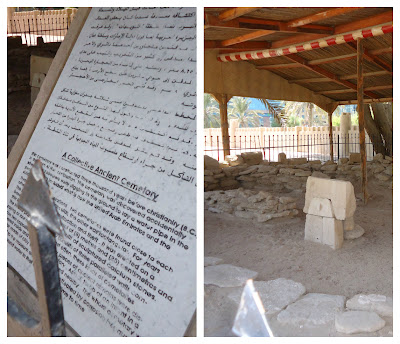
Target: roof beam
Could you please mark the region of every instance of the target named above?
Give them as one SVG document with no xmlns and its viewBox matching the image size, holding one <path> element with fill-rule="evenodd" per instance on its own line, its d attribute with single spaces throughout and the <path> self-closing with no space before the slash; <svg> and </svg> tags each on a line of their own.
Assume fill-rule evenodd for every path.
<svg viewBox="0 0 400 344">
<path fill-rule="evenodd" d="M 260 30 L 252 32 L 237 37 L 221 41 L 221 47 L 225 47 L 233 45 L 240 43 L 246 42 L 250 40 L 255 39 L 269 35 L 270 35 L 276 32 L 275 31 L 263 30 Z"/>
<path fill-rule="evenodd" d="M 250 50 L 267 49 L 271 46 L 270 42 L 264 41 L 250 41 L 242 43 L 238 43 L 233 46 L 222 47 L 221 42 L 223 41 L 211 40 L 205 40 L 204 43 L 204 47 L 206 50 L 213 49 L 219 49 L 223 48 L 225 50 L 230 50 L 230 52 L 235 51 L 246 51 Z"/>
<path fill-rule="evenodd" d="M 218 17 L 219 20 L 224 22 L 227 21 L 237 18 L 244 15 L 258 10 L 263 7 L 235 7 L 237 8 L 232 8 L 224 11 L 219 14 Z"/>
<path fill-rule="evenodd" d="M 361 9 L 358 7 L 342 7 L 340 8 L 334 8 L 317 13 L 307 16 L 289 21 L 288 24 L 289 27 L 297 27 L 316 22 L 322 20 L 328 19 L 336 16 L 352 12 Z"/>
<path fill-rule="evenodd" d="M 371 16 L 360 20 L 341 25 L 335 27 L 335 34 L 339 34 L 348 32 L 361 29 L 368 27 L 382 24 L 393 21 L 393 10 L 389 10 L 380 14 Z"/>
<path fill-rule="evenodd" d="M 374 63 L 383 69 L 390 73 L 392 73 L 392 66 L 379 57 L 372 54 L 366 49 L 364 47 L 363 53 L 363 57 L 367 60 Z M 357 49 L 357 44 L 353 42 L 348 42 L 348 44 L 352 49 L 356 51 Z"/>
<path fill-rule="evenodd" d="M 350 89 L 342 89 L 338 90 L 334 90 L 318 91 L 314 93 L 321 94 L 331 94 L 348 93 L 357 92 L 356 90 Z M 366 91 L 374 91 L 381 90 L 392 89 L 393 87 L 393 85 L 383 85 L 379 86 L 375 86 L 366 88 L 363 89 Z"/>
<path fill-rule="evenodd" d="M 337 83 L 354 90 L 357 90 L 357 85 L 345 80 L 340 80 L 338 75 L 337 77 L 337 75 L 326 70 L 318 66 L 313 66 L 308 64 L 308 61 L 298 55 L 294 54 L 290 54 L 292 55 L 286 55 L 286 57 L 293 61 L 301 64 L 306 68 L 317 73 L 326 77 Z M 364 90 L 365 95 L 369 96 L 371 98 L 378 98 L 378 95 L 370 91 L 366 91 Z"/>
<path fill-rule="evenodd" d="M 333 81 L 329 78 L 305 78 L 301 79 L 296 79 L 288 80 L 290 84 L 291 83 L 304 83 L 325 82 L 331 82 Z M 386 75 L 389 73 L 385 71 L 378 71 L 376 72 L 372 72 L 364 73 L 363 75 L 364 77 L 377 76 Z M 339 80 L 344 80 L 355 79 L 357 78 L 357 74 L 352 74 L 348 75 L 344 75 L 339 77 Z"/>
<path fill-rule="evenodd" d="M 285 22 L 273 20 L 268 20 L 253 18 L 242 17 L 234 19 L 224 22 L 218 19 L 219 18 L 207 12 L 204 16 L 204 28 L 205 30 L 213 27 L 217 27 L 222 29 L 237 28 L 259 30 L 271 30 L 278 32 L 297 33 L 301 34 L 308 33 L 312 33 L 318 36 L 324 36 L 329 35 L 334 33 L 334 28 L 320 25 L 306 25 L 300 28 L 289 28 Z"/>
<path fill-rule="evenodd" d="M 337 26 L 334 30 L 335 35 L 357 30 L 376 25 L 381 25 L 393 21 L 393 11 L 391 10 L 386 12 L 376 15 L 360 20 L 351 22 L 352 23 Z M 315 34 L 305 34 L 303 35 L 298 35 L 279 40 L 272 43 L 271 48 L 273 49 L 283 47 L 289 45 L 307 42 L 308 41 L 321 38 L 316 36 Z"/>
<path fill-rule="evenodd" d="M 293 68 L 297 68 L 302 67 L 302 65 L 298 63 L 295 62 L 296 63 L 273 64 L 269 65 L 258 66 L 257 69 L 262 70 L 271 70 L 280 69 Z"/>
<path fill-rule="evenodd" d="M 382 98 L 368 99 L 364 99 L 364 103 L 370 103 L 387 102 L 393 102 L 393 98 L 392 97 L 388 97 L 386 98 Z M 343 101 L 338 101 L 337 105 L 342 105 L 357 104 L 357 100 L 347 100 Z"/>
<path fill-rule="evenodd" d="M 332 80 L 328 78 L 307 78 L 303 79 L 295 79 L 289 80 L 289 84 L 295 83 L 299 83 L 306 82 L 304 83 L 313 82 L 332 82 Z M 389 73 L 385 71 L 377 71 L 379 72 L 374 72 L 364 73 L 363 75 L 364 77 L 386 75 Z M 339 80 L 344 80 L 357 79 L 357 74 L 350 74 L 348 75 L 343 75 L 339 77 Z"/>
</svg>

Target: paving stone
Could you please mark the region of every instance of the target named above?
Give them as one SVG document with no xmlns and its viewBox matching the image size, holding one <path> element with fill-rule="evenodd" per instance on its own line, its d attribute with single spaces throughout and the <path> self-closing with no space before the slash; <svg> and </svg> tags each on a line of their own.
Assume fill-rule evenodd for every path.
<svg viewBox="0 0 400 344">
<path fill-rule="evenodd" d="M 361 311 L 347 311 L 347 312 L 336 314 L 335 321 L 335 326 L 337 331 L 342 333 L 351 334 L 363 332 L 373 332 L 377 331 L 381 329 L 385 326 L 385 320 L 379 317 L 375 312 Z"/>
<path fill-rule="evenodd" d="M 370 294 L 368 295 L 364 294 L 358 294 L 352 298 L 347 301 L 346 305 L 347 309 L 354 310 L 359 310 L 370 311 L 375 312 L 382 316 L 393 316 L 393 300 L 391 297 L 387 297 L 383 295 L 375 294 Z"/>
<path fill-rule="evenodd" d="M 271 281 L 254 281 L 254 286 L 260 297 L 267 314 L 269 315 L 274 314 L 280 311 L 288 305 L 297 300 L 300 296 L 304 294 L 306 290 L 302 284 L 285 278 L 279 278 Z M 237 288 L 227 295 L 230 298 L 238 304 L 239 304 L 243 288 Z"/>
<path fill-rule="evenodd" d="M 291 304 L 284 310 L 279 313 L 277 319 L 282 324 L 293 325 L 301 327 L 310 327 L 333 326 L 336 314 L 342 312 L 344 308 L 345 296 L 314 293 L 309 293 L 299 300 Z"/>
<path fill-rule="evenodd" d="M 344 233 L 344 239 L 347 240 L 353 240 L 358 238 L 362 236 L 365 232 L 365 231 L 361 226 L 357 225 L 355 225 L 354 229 L 350 230 L 345 230 Z"/>
<path fill-rule="evenodd" d="M 213 257 L 204 257 L 204 267 L 210 266 L 214 266 L 222 263 L 223 260 L 221 258 Z"/>
<path fill-rule="evenodd" d="M 209 266 L 204 268 L 204 284 L 211 284 L 216 285 L 220 287 L 235 287 L 244 286 L 244 285 L 248 279 L 255 278 L 258 274 L 257 272 L 247 269 L 227 264 L 220 264 L 222 265 Z"/>
</svg>

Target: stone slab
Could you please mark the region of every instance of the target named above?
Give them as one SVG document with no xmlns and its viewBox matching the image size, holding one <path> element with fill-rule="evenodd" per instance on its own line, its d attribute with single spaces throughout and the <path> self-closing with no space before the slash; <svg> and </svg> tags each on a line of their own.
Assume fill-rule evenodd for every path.
<svg viewBox="0 0 400 344">
<path fill-rule="evenodd" d="M 311 200 L 310 205 L 308 210 L 308 214 L 326 217 L 333 218 L 334 216 L 332 205 L 330 200 L 326 198 L 322 198 L 316 197 Z"/>
<path fill-rule="evenodd" d="M 259 274 L 257 272 L 247 269 L 235 266 L 228 264 L 222 264 L 218 265 L 205 267 L 204 272 L 204 284 L 211 284 L 216 285 L 220 287 L 235 287 L 244 286 L 247 280 L 254 278 Z"/>
<path fill-rule="evenodd" d="M 345 230 L 344 233 L 344 240 L 353 240 L 358 238 L 362 236 L 365 232 L 365 231 L 361 226 L 357 225 L 355 225 L 355 228 L 351 230 Z"/>
<path fill-rule="evenodd" d="M 254 286 L 260 297 L 267 315 L 271 315 L 280 311 L 288 305 L 296 300 L 307 291 L 305 287 L 300 283 L 284 278 L 279 278 L 271 281 L 254 281 Z M 237 288 L 227 295 L 230 298 L 238 304 L 240 303 L 241 296 L 243 288 Z"/>
<path fill-rule="evenodd" d="M 335 320 L 335 326 L 337 331 L 343 333 L 347 334 L 351 334 L 363 332 L 373 332 L 377 331 L 381 329 L 385 326 L 385 321 L 379 315 L 374 312 L 362 311 L 348 311 L 336 315 Z"/>
<path fill-rule="evenodd" d="M 343 222 L 334 218 L 323 217 L 323 232 L 322 243 L 329 246 L 333 249 L 338 249 L 342 247 L 343 243 Z"/>
<path fill-rule="evenodd" d="M 345 297 L 338 295 L 333 295 L 314 293 L 309 293 L 299 300 L 291 304 L 284 310 L 279 313 L 277 319 L 281 324 L 294 325 L 300 327 L 309 327 L 332 326 L 334 325 L 335 317 L 337 313 L 341 313 L 344 309 Z"/>
<path fill-rule="evenodd" d="M 354 187 L 350 182 L 346 181 L 330 179 L 318 178 L 312 176 L 307 179 L 304 212 L 308 214 L 308 209 L 313 198 L 317 197 L 330 199 L 333 207 L 335 218 L 339 220 L 345 220 L 345 219 L 353 216 L 356 208 L 356 201 L 354 193 Z"/>
<path fill-rule="evenodd" d="M 214 257 L 204 257 L 204 267 L 210 266 L 214 266 L 222 263 L 224 261 L 220 258 Z"/>
<path fill-rule="evenodd" d="M 372 311 L 377 313 L 382 316 L 393 316 L 393 298 L 382 295 L 376 294 L 358 294 L 353 297 L 346 302 L 347 309 L 353 310 L 357 310 Z"/>
<path fill-rule="evenodd" d="M 306 215 L 305 232 L 305 240 L 306 240 L 318 243 L 322 243 L 323 229 L 323 218 L 320 216 L 313 215 L 308 214 Z"/>
</svg>

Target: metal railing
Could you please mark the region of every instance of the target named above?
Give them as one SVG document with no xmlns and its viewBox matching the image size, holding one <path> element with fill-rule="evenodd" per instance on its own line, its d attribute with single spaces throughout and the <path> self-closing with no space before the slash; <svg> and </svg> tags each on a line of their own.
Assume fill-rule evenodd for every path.
<svg viewBox="0 0 400 344">
<path fill-rule="evenodd" d="M 264 160 L 273 161 L 278 161 L 278 154 L 282 152 L 286 154 L 287 158 L 307 158 L 307 160 L 321 160 L 322 162 L 330 160 L 330 149 L 329 134 L 316 134 L 312 135 L 304 134 L 299 135 L 285 135 L 287 136 L 271 135 L 267 136 L 253 135 L 237 136 L 229 137 L 231 155 L 238 155 L 244 152 L 262 151 Z M 333 159 L 337 162 L 340 158 L 349 157 L 350 153 L 360 153 L 359 137 L 359 133 L 352 133 L 345 135 L 333 135 Z M 218 136 L 205 136 L 205 154 L 206 154 L 220 161 L 224 160 L 222 137 Z M 372 160 L 375 155 L 373 145 L 368 136 L 366 139 L 366 153 L 368 161 Z"/>
</svg>

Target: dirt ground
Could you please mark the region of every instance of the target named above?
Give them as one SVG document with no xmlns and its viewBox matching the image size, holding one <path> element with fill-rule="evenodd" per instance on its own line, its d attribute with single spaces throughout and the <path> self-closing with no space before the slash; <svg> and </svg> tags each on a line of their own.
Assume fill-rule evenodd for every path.
<svg viewBox="0 0 400 344">
<path fill-rule="evenodd" d="M 280 218 L 262 224 L 254 222 L 225 213 L 219 214 L 205 211 L 205 257 L 209 256 L 222 258 L 224 262 L 259 272 L 256 280 L 266 281 L 282 277 L 302 283 L 308 292 L 343 295 L 349 298 L 359 293 L 392 296 L 393 290 L 393 225 L 392 221 L 393 215 L 392 207 L 393 203 L 392 190 L 380 186 L 372 180 L 368 187 L 370 198 L 366 206 L 357 196 L 357 208 L 355 214 L 355 223 L 365 228 L 365 234 L 360 238 L 344 242 L 343 247 L 338 250 L 333 250 L 326 246 L 304 240 L 305 215 L 302 211 L 304 204 L 304 192 L 296 191 L 286 194 L 296 198 L 299 215 L 294 218 Z M 223 300 L 220 288 L 213 286 L 206 286 L 205 315 L 205 335 L 231 335 L 230 329 L 234 316 L 235 309 Z M 360 182 L 355 185 L 356 196 L 360 195 Z M 225 319 L 217 319 L 221 314 L 225 314 Z M 219 299 L 219 305 L 214 301 Z"/>
</svg>

